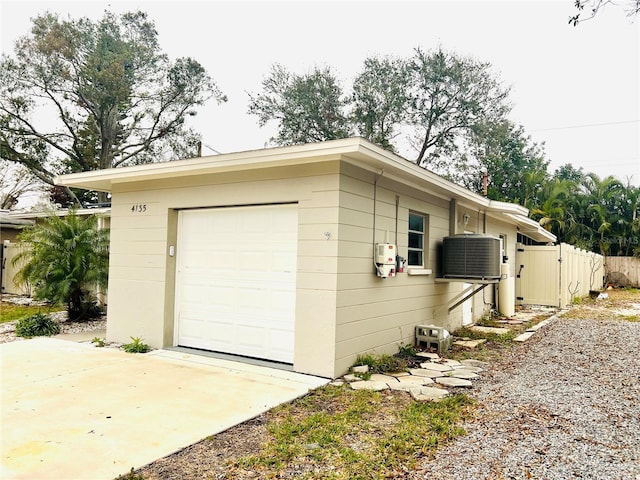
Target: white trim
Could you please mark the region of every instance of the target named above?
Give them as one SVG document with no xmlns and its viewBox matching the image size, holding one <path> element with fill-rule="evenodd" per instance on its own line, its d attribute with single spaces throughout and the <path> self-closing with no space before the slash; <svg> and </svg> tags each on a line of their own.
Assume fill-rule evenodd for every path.
<svg viewBox="0 0 640 480">
<path fill-rule="evenodd" d="M 427 275 L 431 275 L 433 273 L 431 269 L 419 268 L 415 268 L 411 267 L 413 268 L 407 268 L 407 274 L 411 276 Z"/>
</svg>

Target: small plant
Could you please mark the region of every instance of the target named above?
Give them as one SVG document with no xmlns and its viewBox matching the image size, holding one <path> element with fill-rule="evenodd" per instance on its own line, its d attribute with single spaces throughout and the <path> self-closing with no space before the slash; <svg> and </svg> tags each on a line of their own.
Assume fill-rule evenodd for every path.
<svg viewBox="0 0 640 480">
<path fill-rule="evenodd" d="M 388 373 L 406 371 L 408 367 L 407 359 L 387 354 L 365 354 L 363 355 L 358 355 L 356 361 L 355 365 L 368 365 L 370 373 Z"/>
<path fill-rule="evenodd" d="M 104 347 L 105 345 L 105 340 L 98 337 L 94 337 L 91 341 L 91 343 L 95 345 L 97 347 Z"/>
<path fill-rule="evenodd" d="M 398 355 L 401 357 L 412 357 L 416 355 L 417 354 L 417 350 L 415 346 L 412 344 L 408 344 L 402 343 L 398 346 L 399 352 L 398 350 Z"/>
<path fill-rule="evenodd" d="M 366 381 L 371 379 L 372 373 L 370 372 L 354 372 L 354 375 L 362 380 Z"/>
<path fill-rule="evenodd" d="M 132 339 L 132 343 L 124 344 L 123 347 L 124 351 L 128 353 L 145 353 L 151 350 L 150 346 L 142 342 L 142 339 L 139 337 L 129 337 Z"/>
<path fill-rule="evenodd" d="M 16 325 L 16 335 L 21 337 L 48 336 L 54 335 L 60 333 L 60 325 L 49 316 L 41 313 L 36 313 L 36 314 L 20 319 Z"/>
</svg>

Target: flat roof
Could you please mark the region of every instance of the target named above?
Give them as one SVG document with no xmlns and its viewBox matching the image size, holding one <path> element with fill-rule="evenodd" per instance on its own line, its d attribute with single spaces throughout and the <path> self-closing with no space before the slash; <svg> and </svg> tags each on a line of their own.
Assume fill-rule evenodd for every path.
<svg viewBox="0 0 640 480">
<path fill-rule="evenodd" d="M 534 240 L 547 242 L 555 241 L 555 236 L 549 232 L 534 229 L 526 208 L 516 204 L 490 200 L 423 168 L 360 137 L 297 145 L 260 149 L 157 163 L 69 174 L 56 177 L 53 183 L 70 187 L 109 192 L 116 186 L 146 181 L 266 168 L 300 165 L 339 160 L 347 162 L 437 196 L 448 199 L 455 198 L 460 204 L 479 209 L 512 223 L 517 219 L 530 230 Z M 501 214 L 510 214 L 506 218 Z"/>
</svg>

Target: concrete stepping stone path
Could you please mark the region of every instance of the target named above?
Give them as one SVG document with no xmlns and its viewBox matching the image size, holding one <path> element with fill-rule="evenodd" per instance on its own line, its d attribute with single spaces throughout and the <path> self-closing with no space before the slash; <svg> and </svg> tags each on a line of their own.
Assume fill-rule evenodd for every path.
<svg viewBox="0 0 640 480">
<path fill-rule="evenodd" d="M 489 364 L 473 359 L 467 359 L 460 361 L 444 359 L 433 353 L 433 357 L 422 357 L 429 360 L 420 364 L 420 368 L 413 368 L 406 372 L 400 372 L 385 374 L 371 374 L 368 380 L 363 380 L 359 375 L 349 374 L 342 377 L 341 381 L 348 383 L 354 390 L 370 390 L 375 391 L 392 390 L 409 392 L 414 399 L 421 401 L 436 401 L 450 394 L 445 387 L 456 388 L 470 388 L 474 385 L 470 380 L 479 379 L 479 374 Z M 368 372 L 368 369 L 354 367 L 362 375 Z"/>
</svg>

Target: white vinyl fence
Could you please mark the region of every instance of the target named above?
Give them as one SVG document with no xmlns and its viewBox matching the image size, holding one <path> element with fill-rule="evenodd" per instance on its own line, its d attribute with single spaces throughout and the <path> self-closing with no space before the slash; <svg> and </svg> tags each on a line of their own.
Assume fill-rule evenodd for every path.
<svg viewBox="0 0 640 480">
<path fill-rule="evenodd" d="M 574 297 L 582 297 L 588 295 L 591 290 L 601 290 L 604 284 L 605 273 L 604 256 L 592 252 L 588 252 L 564 243 L 559 245 L 549 246 L 526 246 L 518 243 L 516 259 L 516 296 L 517 304 L 524 305 L 542 305 L 562 307 L 569 305 Z"/>
<path fill-rule="evenodd" d="M 640 257 L 607 257 L 606 262 L 606 281 L 618 286 L 629 287 L 640 287 Z"/>
</svg>

